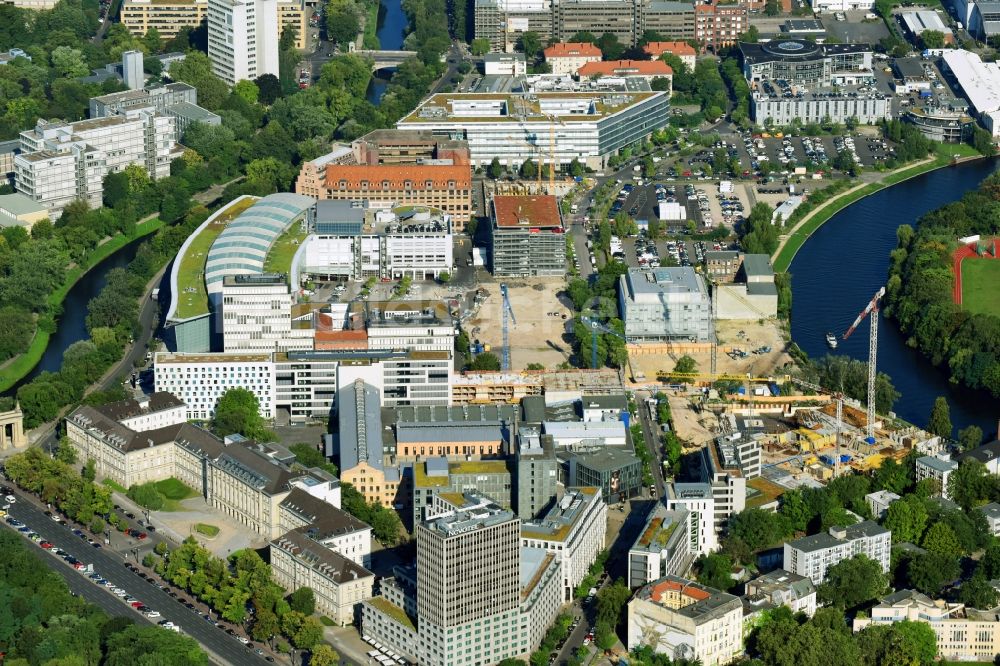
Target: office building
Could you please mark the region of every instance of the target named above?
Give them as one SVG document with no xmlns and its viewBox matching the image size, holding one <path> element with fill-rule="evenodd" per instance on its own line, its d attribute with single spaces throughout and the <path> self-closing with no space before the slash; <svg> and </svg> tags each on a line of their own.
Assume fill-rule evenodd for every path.
<svg viewBox="0 0 1000 666">
<path fill-rule="evenodd" d="M 461 230 L 470 218 L 472 208 L 471 197 L 471 170 L 468 164 L 438 163 L 403 164 L 337 164 L 321 160 L 304 163 L 296 183 L 296 192 L 322 200 L 367 201 L 370 208 L 386 208 L 400 206 L 424 206 L 440 210 L 451 216 L 457 230 Z"/>
<path fill-rule="evenodd" d="M 270 567 L 275 581 L 290 593 L 302 587 L 309 587 L 314 591 L 316 612 L 331 618 L 340 625 L 353 624 L 356 605 L 372 597 L 375 578 L 373 573 L 315 540 L 307 533 L 291 530 L 269 543 Z"/>
<path fill-rule="evenodd" d="M 553 17 L 553 37 L 561 41 L 566 41 L 578 33 L 587 31 L 597 34 L 610 34 L 615 36 L 621 44 L 633 45 L 641 31 L 638 30 L 638 13 L 641 9 L 642 0 L 559 0 L 552 3 Z"/>
<path fill-rule="evenodd" d="M 651 0 L 640 5 L 640 21 L 643 32 L 650 31 L 663 35 L 668 35 L 676 39 L 695 40 L 697 22 L 694 3 L 666 0 Z M 706 29 L 710 26 L 703 21 L 701 25 Z"/>
<path fill-rule="evenodd" d="M 308 488 L 294 487 L 279 505 L 279 529 L 282 534 L 294 531 L 302 533 L 326 548 L 334 551 L 361 567 L 371 567 L 371 527 L 339 508 L 339 481 L 335 480 L 331 483 L 336 485 L 335 504 L 310 494 Z M 310 477 L 306 481 L 316 481 Z"/>
<path fill-rule="evenodd" d="M 174 139 L 174 120 L 149 108 L 130 110 L 119 116 L 72 122 L 38 120 L 34 129 L 20 133 L 21 153 L 14 158 L 15 184 L 17 190 L 35 202 L 47 207 L 53 219 L 58 218 L 66 204 L 83 199 L 93 208 L 102 206 L 103 180 L 108 173 L 122 171 L 131 164 L 139 164 L 153 180 L 169 176 L 170 162 L 182 152 Z"/>
<path fill-rule="evenodd" d="M 965 607 L 963 604 L 931 599 L 918 591 L 903 589 L 885 596 L 864 615 L 859 614 L 853 621 L 853 631 L 858 632 L 869 626 L 893 625 L 902 621 L 923 622 L 928 624 L 936 636 L 937 654 L 942 660 L 959 662 L 966 661 L 991 661 L 1000 651 L 1000 615 L 994 610 L 979 610 Z"/>
<path fill-rule="evenodd" d="M 197 106 L 197 91 L 194 87 L 182 82 L 158 85 L 154 87 L 138 90 L 131 90 L 99 96 L 90 99 L 90 118 L 109 117 L 122 114 L 130 109 L 149 107 L 174 119 L 174 140 L 180 142 L 186 129 L 193 121 L 216 126 L 221 125 L 221 117 Z"/>
<path fill-rule="evenodd" d="M 889 571 L 889 559 L 891 547 L 891 532 L 872 521 L 865 521 L 845 527 L 831 527 L 829 531 L 793 540 L 784 544 L 783 569 L 807 577 L 816 585 L 824 582 L 829 567 L 857 555 L 864 555 L 879 563 L 884 572 Z"/>
<path fill-rule="evenodd" d="M 422 405 L 418 406 L 397 406 L 383 410 L 383 419 L 391 427 L 394 440 L 396 457 L 406 462 L 432 457 L 442 457 L 454 462 L 499 458 L 504 456 L 507 441 L 512 438 L 512 425 L 518 417 L 517 405 L 485 404 L 450 407 Z"/>
<path fill-rule="evenodd" d="M 600 62 L 602 58 L 602 52 L 597 46 L 586 42 L 573 42 L 569 43 L 556 43 L 549 46 L 543 51 L 545 62 L 549 64 L 553 75 L 575 75 L 581 67 L 590 62 Z"/>
<path fill-rule="evenodd" d="M 309 236 L 305 242 L 305 255 L 299 266 L 301 273 L 309 277 L 327 280 L 362 280 L 373 277 L 397 280 L 407 276 L 416 280 L 435 279 L 443 273 L 454 272 L 453 238 L 450 215 L 439 209 L 410 205 L 393 210 L 365 208 L 364 202 L 331 200 L 317 202 Z"/>
<path fill-rule="evenodd" d="M 628 552 L 627 585 L 631 588 L 642 586 L 666 576 L 684 576 L 690 567 L 695 555 L 691 548 L 690 533 L 690 517 L 687 511 L 681 510 L 672 511 L 666 509 L 664 504 L 657 503 L 640 534 Z"/>
<path fill-rule="evenodd" d="M 710 483 L 669 483 L 666 487 L 665 500 L 666 508 L 671 511 L 686 513 L 687 523 L 688 550 L 695 555 L 705 555 L 718 549 L 718 534 L 716 524 L 715 494 Z"/>
<path fill-rule="evenodd" d="M 915 469 L 915 478 L 917 482 L 927 479 L 934 479 L 939 483 L 941 496 L 946 499 L 950 499 L 949 490 L 949 480 L 952 473 L 958 469 L 959 463 L 946 456 L 924 456 L 917 459 Z"/>
<path fill-rule="evenodd" d="M 278 75 L 278 47 L 279 37 L 277 0 L 209 0 L 207 9 L 208 39 L 208 55 L 211 60 L 213 73 L 231 86 L 241 80 L 253 80 L 265 74 Z"/>
<path fill-rule="evenodd" d="M 541 519 L 523 522 L 521 526 L 521 544 L 526 547 L 543 549 L 553 554 L 559 562 L 562 573 L 563 601 L 571 601 L 574 597 L 574 591 L 587 574 L 589 568 L 605 545 L 607 524 L 607 507 L 597 487 L 572 488 L 566 488 L 566 493 Z"/>
<path fill-rule="evenodd" d="M 816 612 L 816 589 L 810 579 L 781 569 L 777 569 L 745 583 L 744 609 L 755 613 L 785 605 L 794 613 L 802 612 L 811 618 Z"/>
<path fill-rule="evenodd" d="M 873 48 L 867 44 L 818 44 L 806 40 L 783 39 L 764 43 L 740 43 L 744 75 L 751 85 L 764 81 L 782 80 L 793 86 L 805 86 L 812 88 L 863 84 L 873 79 Z"/>
<path fill-rule="evenodd" d="M 142 89 L 145 83 L 145 74 L 143 68 L 143 53 L 140 51 L 127 51 L 122 54 L 122 59 L 123 79 L 126 86 L 131 90 L 137 90 Z"/>
<path fill-rule="evenodd" d="M 505 460 L 486 460 L 450 462 L 445 457 L 432 457 L 413 463 L 412 525 L 418 525 L 428 518 L 427 512 L 434 504 L 434 496 L 446 496 L 472 491 L 489 498 L 504 509 L 511 508 L 512 485 L 511 470 Z"/>
<path fill-rule="evenodd" d="M 589 446 L 625 446 L 627 442 L 626 428 L 624 422 L 617 419 L 601 421 L 547 421 L 543 423 L 543 429 L 546 435 L 552 438 L 552 444 L 557 451 L 582 445 Z"/>
<path fill-rule="evenodd" d="M 817 92 L 803 93 L 802 97 L 786 97 L 778 91 L 766 92 L 753 91 L 751 98 L 751 118 L 755 123 L 767 125 L 787 125 L 796 120 L 804 124 L 813 123 L 830 122 L 843 124 L 852 119 L 862 124 L 872 125 L 892 118 L 892 101 L 890 95 L 879 92 L 851 92 L 833 90 L 829 92 Z"/>
<path fill-rule="evenodd" d="M 498 196 L 494 197 L 490 206 L 491 216 L 491 263 L 493 275 L 497 277 L 562 276 L 566 271 L 566 238 L 555 196 L 549 195 L 517 196 Z"/>
<path fill-rule="evenodd" d="M 639 589 L 628 605 L 628 630 L 627 649 L 632 650 L 645 645 L 657 653 L 670 655 L 672 659 L 698 660 L 705 666 L 715 666 L 727 664 L 743 653 L 742 632 L 743 608 L 739 598 L 676 576 L 666 576 Z"/>
<path fill-rule="evenodd" d="M 535 426 L 521 425 L 518 430 L 516 451 L 514 461 L 514 505 L 518 515 L 523 521 L 533 519 L 549 509 L 556 498 L 559 478 L 559 464 L 556 458 L 551 438 L 541 435 L 539 428 Z"/>
<path fill-rule="evenodd" d="M 739 39 L 750 28 L 748 6 L 740 4 L 724 4 L 717 1 L 704 4 L 698 4 L 694 5 L 695 21 L 695 31 L 694 38 L 707 48 L 715 52 L 722 48 L 735 45 Z"/>
<path fill-rule="evenodd" d="M 575 450 L 557 453 L 558 459 L 562 461 L 564 470 L 564 486 L 590 486 L 600 488 L 604 501 L 610 504 L 620 502 L 639 493 L 642 483 L 642 465 L 640 460 L 631 452 L 623 448 L 602 446 L 598 447 L 579 447 Z"/>
<path fill-rule="evenodd" d="M 622 148 L 641 141 L 654 131 L 666 126 L 669 120 L 669 93 L 651 90 L 646 80 L 634 77 L 619 78 L 615 77 L 577 82 L 567 77 L 544 75 L 530 78 L 525 85 L 513 85 L 514 81 L 496 81 L 499 90 L 431 95 L 415 110 L 397 122 L 398 129 L 432 131 L 467 140 L 473 167 L 486 167 L 495 157 L 503 166 L 518 167 L 528 158 L 536 163 L 555 164 L 559 170 L 576 160 L 595 169 L 605 168 L 608 159 Z"/>
<path fill-rule="evenodd" d="M 484 69 L 484 75 L 489 76 L 524 76 L 527 72 L 526 62 L 523 53 L 488 53 L 483 57 Z"/>
<path fill-rule="evenodd" d="M 404 504 L 401 491 L 408 490 L 398 467 L 386 464 L 383 453 L 382 426 L 378 390 L 361 380 L 356 380 L 339 390 L 337 405 L 337 417 L 339 440 L 338 462 L 342 481 L 352 484 L 365 498 L 366 502 L 375 502 L 387 507 L 400 506 Z"/>
<path fill-rule="evenodd" d="M 306 331 L 307 335 L 296 335 L 300 330 L 293 331 L 291 314 L 294 301 L 285 275 L 263 273 L 256 275 L 230 275 L 224 277 L 222 291 L 222 308 L 224 348 L 227 353 L 238 352 L 259 352 L 301 350 L 310 350 L 313 345 L 311 331 Z"/>
<path fill-rule="evenodd" d="M 666 54 L 675 55 L 693 74 L 696 64 L 696 51 L 689 43 L 682 41 L 655 41 L 646 43 L 643 47 L 643 51 L 655 60 Z"/>
<path fill-rule="evenodd" d="M 618 287 L 621 313 L 625 328 L 626 339 L 631 342 L 646 342 L 679 340 L 705 342 L 710 340 L 713 332 L 711 302 L 704 278 L 690 267 L 632 269 L 619 278 Z"/>
<path fill-rule="evenodd" d="M 941 58 L 943 71 L 953 76 L 961 93 L 970 104 L 971 110 L 983 126 L 995 137 L 1000 136 L 1000 66 L 993 62 L 984 62 L 976 53 L 959 49 L 949 49 L 944 52 Z"/>
<path fill-rule="evenodd" d="M 351 142 L 351 159 L 357 164 L 402 165 L 433 164 L 437 163 L 459 165 L 469 164 L 470 160 L 468 146 L 464 141 L 422 130 L 377 129 Z"/>
<path fill-rule="evenodd" d="M 509 52 L 513 50 L 522 33 L 531 32 L 536 33 L 542 43 L 548 43 L 553 36 L 553 9 L 551 0 L 474 0 L 474 37 L 489 40 L 491 52 Z"/>
<path fill-rule="evenodd" d="M 711 486 L 714 499 L 714 521 L 716 533 L 721 533 L 730 517 L 744 510 L 746 505 L 747 481 L 760 476 L 761 466 L 761 446 L 759 441 L 740 432 L 720 436 L 700 450 L 701 465 L 700 469 L 701 481 Z"/>
<path fill-rule="evenodd" d="M 875 8 L 875 4 L 873 0 L 813 0 L 812 5 L 812 10 L 816 13 L 827 13 L 836 12 L 859 11 L 872 12 Z"/>
<path fill-rule="evenodd" d="M 715 308 L 715 317 L 720 320 L 773 318 L 777 316 L 778 294 L 774 279 L 774 272 L 768 256 L 761 254 L 752 254 L 732 253 L 737 255 L 737 269 L 732 276 L 713 283 L 713 296 L 717 301 Z M 723 251 L 705 253 L 713 255 L 730 253 Z"/>
<path fill-rule="evenodd" d="M 24 194 L 14 193 L 15 194 L 0 195 L 0 227 L 13 226 L 20 226 L 29 231 L 34 224 L 40 220 L 49 218 L 48 210 L 45 206 L 35 202 Z"/>
</svg>

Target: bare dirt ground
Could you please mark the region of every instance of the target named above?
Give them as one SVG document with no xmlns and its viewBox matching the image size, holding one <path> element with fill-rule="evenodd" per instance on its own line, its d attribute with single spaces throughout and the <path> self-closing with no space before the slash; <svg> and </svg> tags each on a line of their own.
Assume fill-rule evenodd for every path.
<svg viewBox="0 0 1000 666">
<path fill-rule="evenodd" d="M 713 439 L 715 435 L 713 428 L 717 428 L 718 420 L 714 413 L 705 409 L 699 413 L 695 411 L 688 396 L 682 393 L 673 394 L 668 392 L 669 404 L 670 404 L 674 430 L 678 437 L 686 443 L 687 447 L 700 448 L 704 443 Z"/>
<path fill-rule="evenodd" d="M 756 376 L 766 376 L 779 373 L 784 365 L 791 362 L 791 358 L 785 350 L 786 345 L 780 323 L 776 321 L 740 320 L 716 322 L 717 335 L 720 347 L 717 357 L 717 373 L 744 375 L 749 372 Z M 676 361 L 672 356 L 665 355 L 633 355 L 631 359 L 635 370 L 641 370 L 649 380 L 655 378 L 659 371 L 672 371 Z M 698 364 L 698 371 L 707 374 L 711 369 L 711 353 L 707 352 L 690 354 Z M 739 348 L 749 355 L 745 358 L 730 358 L 722 349 Z M 765 346 L 771 347 L 771 352 L 763 354 L 752 354 L 753 350 Z"/>
<path fill-rule="evenodd" d="M 522 370 L 532 363 L 539 363 L 549 370 L 569 359 L 572 349 L 564 334 L 572 319 L 572 311 L 567 302 L 561 302 L 557 295 L 565 287 L 563 279 L 537 278 L 506 282 L 515 320 L 510 322 L 509 335 L 511 350 L 511 370 Z M 467 325 L 470 332 L 470 337 L 490 346 L 495 353 L 500 354 L 502 345 L 502 300 L 498 283 L 481 285 L 489 294 Z"/>
</svg>

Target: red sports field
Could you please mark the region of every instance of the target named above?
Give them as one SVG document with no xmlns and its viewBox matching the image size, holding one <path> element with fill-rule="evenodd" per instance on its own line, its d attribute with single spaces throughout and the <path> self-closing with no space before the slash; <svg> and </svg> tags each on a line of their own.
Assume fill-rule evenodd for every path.
<svg viewBox="0 0 1000 666">
<path fill-rule="evenodd" d="M 978 243 L 961 246 L 953 254 L 953 272 L 954 276 L 953 301 L 969 312 L 1000 315 L 1000 262 L 996 261 L 997 245 L 995 239 L 983 242 L 985 250 L 981 256 L 977 251 Z"/>
</svg>

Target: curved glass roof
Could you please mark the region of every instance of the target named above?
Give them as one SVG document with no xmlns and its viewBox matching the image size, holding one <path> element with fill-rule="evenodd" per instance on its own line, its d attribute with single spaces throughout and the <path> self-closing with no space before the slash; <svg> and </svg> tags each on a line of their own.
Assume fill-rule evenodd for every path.
<svg viewBox="0 0 1000 666">
<path fill-rule="evenodd" d="M 221 292 L 223 278 L 228 275 L 249 274 L 262 274 L 267 253 L 276 239 L 316 201 L 310 197 L 288 193 L 279 193 L 264 197 L 228 224 L 211 247 L 205 265 L 205 280 L 208 293 Z"/>
</svg>

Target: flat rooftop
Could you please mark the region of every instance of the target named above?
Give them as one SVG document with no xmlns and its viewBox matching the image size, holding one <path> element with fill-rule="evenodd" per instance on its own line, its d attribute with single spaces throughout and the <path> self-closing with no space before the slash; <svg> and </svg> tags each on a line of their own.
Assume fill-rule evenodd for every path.
<svg viewBox="0 0 1000 666">
<path fill-rule="evenodd" d="M 583 487 L 581 488 L 570 488 L 560 501 L 549 510 L 543 518 L 537 521 L 527 521 L 522 523 L 521 530 L 522 537 L 550 541 L 565 541 L 582 519 L 595 496 L 600 496 L 600 489 L 593 487 Z"/>
</svg>

